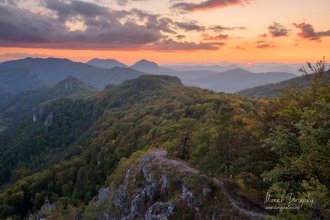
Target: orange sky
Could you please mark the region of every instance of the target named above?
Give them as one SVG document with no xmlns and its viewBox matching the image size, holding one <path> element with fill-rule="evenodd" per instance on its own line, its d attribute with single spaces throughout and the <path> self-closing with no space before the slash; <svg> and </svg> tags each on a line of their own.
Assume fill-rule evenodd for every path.
<svg viewBox="0 0 330 220">
<path fill-rule="evenodd" d="M 173 63 L 186 62 L 211 63 L 227 61 L 234 62 L 275 62 L 294 63 L 317 60 L 325 56 L 328 60 L 330 56 L 330 23 L 326 21 L 330 4 L 330 0 L 292 0 L 288 1 L 280 0 L 270 0 L 238 1 L 233 0 L 234 3 L 225 6 L 221 4 L 222 0 L 198 0 L 174 1 L 181 3 L 189 3 L 194 6 L 190 9 L 174 8 L 173 1 L 155 0 L 133 1 L 123 5 L 118 4 L 113 1 L 79 1 L 91 3 L 85 7 L 93 6 L 97 13 L 103 13 L 101 17 L 97 14 L 92 17 L 81 10 L 82 6 L 72 4 L 66 5 L 59 0 L 54 0 L 46 5 L 41 2 L 28 0 L 18 4 L 0 3 L 0 7 L 13 11 L 14 18 L 8 21 L 7 27 L 12 26 L 9 32 L 0 34 L 0 61 L 21 58 L 29 56 L 36 57 L 63 57 L 79 61 L 86 61 L 93 58 L 113 58 L 129 64 L 143 58 L 162 63 Z M 45 24 L 39 21 L 46 18 L 47 15 L 47 25 L 64 30 L 63 35 L 69 35 L 75 31 L 83 35 L 74 43 L 65 42 L 66 37 L 56 32 L 48 34 L 54 38 L 46 39 L 40 37 L 40 42 L 30 33 L 28 28 L 35 28 L 43 34 Z M 109 26 L 118 21 L 118 27 L 111 29 L 106 33 L 109 38 L 102 39 L 102 44 L 99 43 L 97 34 L 91 41 L 90 34 L 102 30 L 88 24 L 103 19 L 108 22 L 107 16 L 111 17 Z M 142 15 L 133 14 L 131 9 L 137 9 L 152 15 L 157 15 L 158 23 L 154 23 L 154 27 L 150 27 L 146 20 L 147 17 L 135 17 Z M 31 23 L 35 22 L 35 26 L 25 28 L 20 26 L 20 19 L 26 19 Z M 166 24 L 172 30 L 160 29 L 162 17 L 172 20 Z M 136 26 L 131 28 L 133 33 L 137 33 L 138 42 L 129 34 L 130 27 L 127 21 L 135 22 Z M 144 30 L 149 31 L 146 37 L 150 37 L 150 41 L 143 42 Z M 64 14 L 64 6 L 72 8 L 69 16 Z M 117 15 L 120 10 L 126 11 L 126 17 L 121 17 Z M 221 31 L 215 31 L 214 26 L 221 26 L 227 28 Z M 121 36 L 127 37 L 124 42 L 120 41 Z M 180 26 L 194 23 L 193 27 Z M 280 26 L 272 28 L 275 22 Z M 179 39 L 177 35 L 185 35 Z M 16 18 L 18 13 L 22 17 Z M 261 37 L 262 33 L 268 36 Z M 115 32 L 118 31 L 119 39 Z M 104 12 L 103 8 L 110 12 Z"/>
</svg>

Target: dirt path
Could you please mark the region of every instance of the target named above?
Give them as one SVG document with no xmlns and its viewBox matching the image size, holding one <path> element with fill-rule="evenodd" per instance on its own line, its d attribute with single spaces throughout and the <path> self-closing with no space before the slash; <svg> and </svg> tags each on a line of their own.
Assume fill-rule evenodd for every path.
<svg viewBox="0 0 330 220">
<path fill-rule="evenodd" d="M 229 194 L 227 189 L 223 181 L 217 178 L 213 178 L 213 182 L 215 186 L 217 186 L 224 195 L 225 195 L 232 205 L 234 207 L 240 211 L 248 216 L 255 218 L 261 219 L 265 219 L 268 215 L 266 213 L 250 210 L 240 207 L 239 202 L 236 200 Z M 199 174 L 203 175 L 200 171 L 192 167 L 191 167 L 182 161 L 178 160 L 175 160 L 167 158 L 167 151 L 165 150 L 160 150 L 160 149 L 154 152 L 155 156 L 162 162 L 167 164 L 172 165 L 183 171 L 194 174 Z"/>
</svg>

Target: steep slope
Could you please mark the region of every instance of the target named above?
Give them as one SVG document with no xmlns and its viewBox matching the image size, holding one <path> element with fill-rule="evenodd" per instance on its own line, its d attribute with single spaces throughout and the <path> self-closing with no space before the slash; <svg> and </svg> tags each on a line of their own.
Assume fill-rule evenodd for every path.
<svg viewBox="0 0 330 220">
<path fill-rule="evenodd" d="M 127 65 L 118 61 L 114 59 L 100 59 L 96 58 L 87 62 L 87 64 L 97 67 L 101 68 L 110 69 L 114 67 L 127 67 Z"/>
<path fill-rule="evenodd" d="M 290 87 L 297 87 L 303 89 L 307 89 L 310 85 L 311 82 L 314 77 L 313 73 L 310 75 L 306 75 L 287 80 L 277 83 L 273 83 L 244 90 L 238 92 L 238 94 L 245 96 L 253 97 L 274 97 L 280 94 L 282 90 L 283 90 Z M 330 73 L 328 72 L 323 76 L 322 81 L 326 81 L 329 77 Z"/>
<path fill-rule="evenodd" d="M 50 86 L 37 90 L 21 92 L 16 94 L 8 94 L 2 99 L 0 107 L 0 121 L 4 124 L 8 125 L 13 121 L 25 118 L 27 113 L 31 118 L 35 118 L 32 114 L 33 109 L 38 107 L 39 104 L 52 100 L 64 97 L 79 98 L 89 96 L 95 94 L 96 92 L 94 89 L 75 78 L 70 77 L 64 80 L 53 86 Z"/>
<path fill-rule="evenodd" d="M 37 58 L 28 58 L 24 59 L 5 62 L 0 65 L 7 67 L 24 68 L 30 70 L 32 74 L 36 75 L 42 80 L 47 83 L 51 85 L 58 83 L 60 81 L 65 79 L 69 76 L 75 77 L 79 79 L 85 83 L 92 86 L 97 89 L 103 89 L 106 85 L 111 84 L 118 84 L 124 81 L 124 80 L 133 79 L 144 74 L 144 73 L 131 69 L 126 68 L 116 67 L 111 69 L 107 69 L 99 68 L 86 64 L 77 62 L 73 62 L 67 59 L 63 59 L 49 58 L 45 59 Z"/>
<path fill-rule="evenodd" d="M 106 217 L 116 219 L 157 219 L 161 218 L 168 219 L 224 219 L 228 217 L 244 219 L 263 219 L 267 216 L 264 212 L 250 211 L 235 205 L 237 203 L 227 192 L 222 181 L 214 177 L 214 182 L 205 175 L 196 169 L 191 167 L 182 161 L 167 158 L 167 150 L 159 149 L 138 158 L 131 164 L 123 174 L 119 174 L 119 178 L 114 180 L 110 186 L 105 188 L 100 189 L 96 198 L 87 208 L 84 214 L 86 218 L 96 217 L 98 219 L 103 219 Z M 221 204 L 221 211 L 216 204 Z"/>
<path fill-rule="evenodd" d="M 10 67 L 4 66 L 0 64 L 0 84 L 2 88 L 11 93 L 16 93 L 21 91 L 25 91 L 38 89 L 44 87 L 45 83 L 41 80 L 35 75 L 34 75 L 30 73 L 32 72 L 27 69 L 23 68 Z"/>
</svg>

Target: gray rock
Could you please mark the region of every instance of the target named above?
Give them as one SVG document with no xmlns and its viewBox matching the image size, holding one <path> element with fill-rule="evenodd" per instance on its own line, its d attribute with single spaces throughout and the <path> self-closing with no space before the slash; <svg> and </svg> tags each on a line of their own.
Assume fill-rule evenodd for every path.
<svg viewBox="0 0 330 220">
<path fill-rule="evenodd" d="M 213 191 L 212 190 L 212 189 L 209 184 L 205 184 L 207 185 L 204 185 L 203 190 L 203 196 L 205 196 Z"/>
<path fill-rule="evenodd" d="M 182 193 L 181 198 L 187 200 L 188 206 L 191 209 L 195 208 L 195 206 L 196 198 L 192 192 L 188 190 L 189 189 L 184 186 L 182 186 Z"/>
<path fill-rule="evenodd" d="M 123 210 L 123 214 L 128 214 L 129 212 L 129 206 L 127 194 L 125 187 L 121 186 L 120 186 L 116 194 L 113 199 L 112 203 L 118 207 L 119 207 Z"/>
<path fill-rule="evenodd" d="M 97 199 L 97 203 L 100 204 L 102 203 L 109 198 L 110 194 L 110 190 L 109 187 L 103 188 L 105 187 L 103 187 L 99 189 Z"/>
<path fill-rule="evenodd" d="M 144 177 L 148 183 L 154 183 L 155 181 L 154 175 L 149 166 L 148 165 L 144 165 L 142 168 L 142 170 Z"/>
<path fill-rule="evenodd" d="M 44 204 L 42 208 L 50 210 L 48 209 L 55 209 L 56 207 L 56 203 L 50 203 L 49 200 L 45 200 Z"/>
<path fill-rule="evenodd" d="M 141 207 L 144 203 L 145 202 L 146 194 L 145 189 L 143 190 L 135 196 L 133 200 L 132 199 L 131 208 L 131 213 L 135 213 L 138 212 Z"/>
<path fill-rule="evenodd" d="M 167 176 L 163 174 L 161 177 L 160 182 L 161 188 L 160 186 L 160 190 L 163 194 L 164 193 L 167 191 L 168 187 L 168 181 Z"/>
<path fill-rule="evenodd" d="M 53 119 L 54 115 L 53 117 L 53 112 L 50 112 L 46 118 L 45 123 L 44 121 L 44 126 L 48 128 L 49 127 L 52 125 Z"/>
<path fill-rule="evenodd" d="M 146 156 L 142 158 L 140 162 L 142 163 L 140 164 L 145 164 L 149 163 L 155 159 L 157 157 L 154 155 L 146 155 Z"/>
<path fill-rule="evenodd" d="M 34 112 L 32 118 L 33 122 L 36 122 L 38 120 L 36 112 L 35 114 Z"/>
<path fill-rule="evenodd" d="M 145 215 L 145 219 L 148 220 L 167 220 L 172 214 L 173 216 L 175 206 L 173 203 L 169 203 L 157 202 L 151 206 L 147 211 Z"/>
</svg>

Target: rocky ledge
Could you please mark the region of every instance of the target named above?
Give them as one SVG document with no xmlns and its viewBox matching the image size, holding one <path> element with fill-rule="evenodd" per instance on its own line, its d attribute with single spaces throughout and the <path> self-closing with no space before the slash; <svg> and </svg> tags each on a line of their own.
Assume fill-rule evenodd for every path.
<svg viewBox="0 0 330 220">
<path fill-rule="evenodd" d="M 100 189 L 98 195 L 86 210 L 86 215 L 91 214 L 97 219 L 116 220 L 127 220 L 140 219 L 155 220 L 178 219 L 232 219 L 236 216 L 240 219 L 250 219 L 246 216 L 240 214 L 238 210 L 233 207 L 230 202 L 217 187 L 213 187 L 208 178 L 204 175 L 200 175 L 198 171 L 188 166 L 182 161 L 168 159 L 165 150 L 157 150 L 153 152 L 142 157 L 136 162 L 131 165 L 124 174 L 120 184 L 116 184 L 112 183 L 109 187 L 104 187 Z"/>
</svg>

